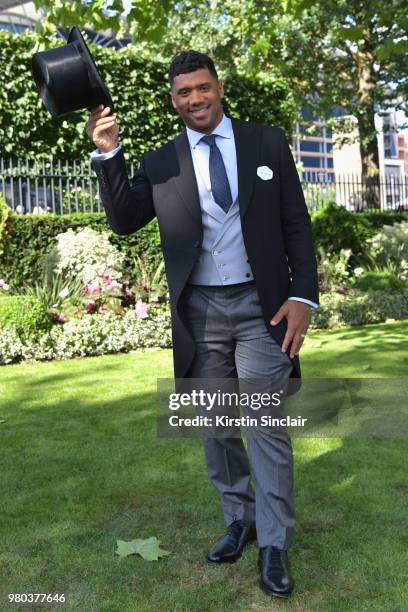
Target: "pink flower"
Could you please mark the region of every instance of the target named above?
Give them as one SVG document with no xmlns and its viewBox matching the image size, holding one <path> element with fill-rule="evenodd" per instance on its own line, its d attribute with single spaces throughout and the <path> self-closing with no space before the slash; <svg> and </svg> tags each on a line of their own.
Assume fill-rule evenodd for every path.
<svg viewBox="0 0 408 612">
<path fill-rule="evenodd" d="M 85 305 L 86 312 L 91 313 L 95 311 L 96 309 L 96 305 L 95 303 L 91 301 L 87 301 Z"/>
<path fill-rule="evenodd" d="M 100 294 L 101 290 L 98 284 L 94 284 L 88 283 L 84 288 L 84 293 L 87 294 L 92 295 L 96 295 Z"/>
<path fill-rule="evenodd" d="M 125 291 L 125 294 L 130 297 L 132 297 L 134 294 L 133 290 L 130 287 L 126 286 L 124 287 Z"/>
<path fill-rule="evenodd" d="M 8 284 L 3 280 L 5 279 L 0 279 L 0 288 L 3 288 L 3 290 L 8 291 L 10 288 Z"/>
<path fill-rule="evenodd" d="M 49 311 L 49 313 L 48 313 L 51 319 L 57 323 L 63 324 L 66 320 L 66 316 L 63 312 L 59 313 L 55 311 Z"/>
<path fill-rule="evenodd" d="M 107 269 L 106 269 L 102 275 L 102 279 L 103 281 L 106 286 L 110 286 L 112 282 L 112 279 L 110 275 L 111 270 Z"/>
<path fill-rule="evenodd" d="M 138 318 L 143 319 L 148 317 L 148 309 L 147 304 L 146 304 L 140 299 L 138 299 L 135 305 L 135 311 Z"/>
</svg>

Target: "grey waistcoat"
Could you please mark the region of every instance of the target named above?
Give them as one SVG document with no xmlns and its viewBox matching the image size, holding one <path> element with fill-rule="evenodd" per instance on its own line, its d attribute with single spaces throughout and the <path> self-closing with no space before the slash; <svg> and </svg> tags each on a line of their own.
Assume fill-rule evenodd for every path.
<svg viewBox="0 0 408 612">
<path fill-rule="evenodd" d="M 188 282 L 192 284 L 203 285 L 228 285 L 246 282 L 254 279 L 244 244 L 237 197 L 226 214 L 214 200 L 198 170 L 194 163 L 195 172 L 197 180 L 202 217 L 203 239 L 201 254 L 194 268 Z"/>
</svg>

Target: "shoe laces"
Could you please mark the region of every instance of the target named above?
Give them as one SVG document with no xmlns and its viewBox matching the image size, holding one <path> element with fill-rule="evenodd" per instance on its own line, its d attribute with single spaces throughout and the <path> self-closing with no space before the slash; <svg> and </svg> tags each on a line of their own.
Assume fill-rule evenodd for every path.
<svg viewBox="0 0 408 612">
<path fill-rule="evenodd" d="M 268 553 L 268 558 L 270 565 L 271 569 L 275 568 L 276 569 L 281 569 L 283 564 L 283 552 L 285 551 L 278 549 L 280 548 L 272 547 Z"/>
<path fill-rule="evenodd" d="M 228 527 L 227 532 L 237 538 L 241 535 L 242 530 L 244 526 L 241 520 L 235 520 L 235 521 L 231 523 Z"/>
</svg>

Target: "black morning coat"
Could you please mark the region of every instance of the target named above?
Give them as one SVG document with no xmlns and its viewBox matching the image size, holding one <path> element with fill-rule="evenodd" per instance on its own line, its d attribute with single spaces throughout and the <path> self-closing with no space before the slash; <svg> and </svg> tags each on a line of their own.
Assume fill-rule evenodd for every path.
<svg viewBox="0 0 408 612">
<path fill-rule="evenodd" d="M 287 326 L 285 316 L 277 326 L 270 326 L 270 320 L 288 297 L 295 296 L 318 303 L 317 267 L 312 238 L 311 223 L 295 164 L 283 129 L 231 118 L 236 147 L 238 178 L 238 197 L 243 239 L 262 307 L 266 327 L 277 342 L 282 345 Z M 200 253 L 203 235 L 198 189 L 187 134 L 185 128 L 178 136 L 158 149 L 143 155 L 138 169 L 130 186 L 122 150 L 106 161 L 93 161 L 100 188 L 100 195 L 110 227 L 118 234 L 130 234 L 143 227 L 157 216 L 169 288 L 172 322 L 174 373 L 176 378 L 186 377 L 195 353 L 195 345 L 183 312 L 183 291 Z M 259 166 L 268 166 L 273 172 L 272 180 L 264 180 L 256 174 Z M 294 356 L 291 376 L 294 380 L 300 378 L 299 357 Z M 293 380 L 295 391 L 300 385 L 300 381 Z"/>
</svg>

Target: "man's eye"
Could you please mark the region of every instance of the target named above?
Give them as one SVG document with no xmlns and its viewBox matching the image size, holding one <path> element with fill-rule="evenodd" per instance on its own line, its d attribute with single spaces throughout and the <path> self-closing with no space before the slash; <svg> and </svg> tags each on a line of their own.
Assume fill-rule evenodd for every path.
<svg viewBox="0 0 408 612">
<path fill-rule="evenodd" d="M 200 87 L 202 88 L 201 89 L 205 91 L 209 89 L 209 86 L 208 85 L 204 85 Z"/>
</svg>

